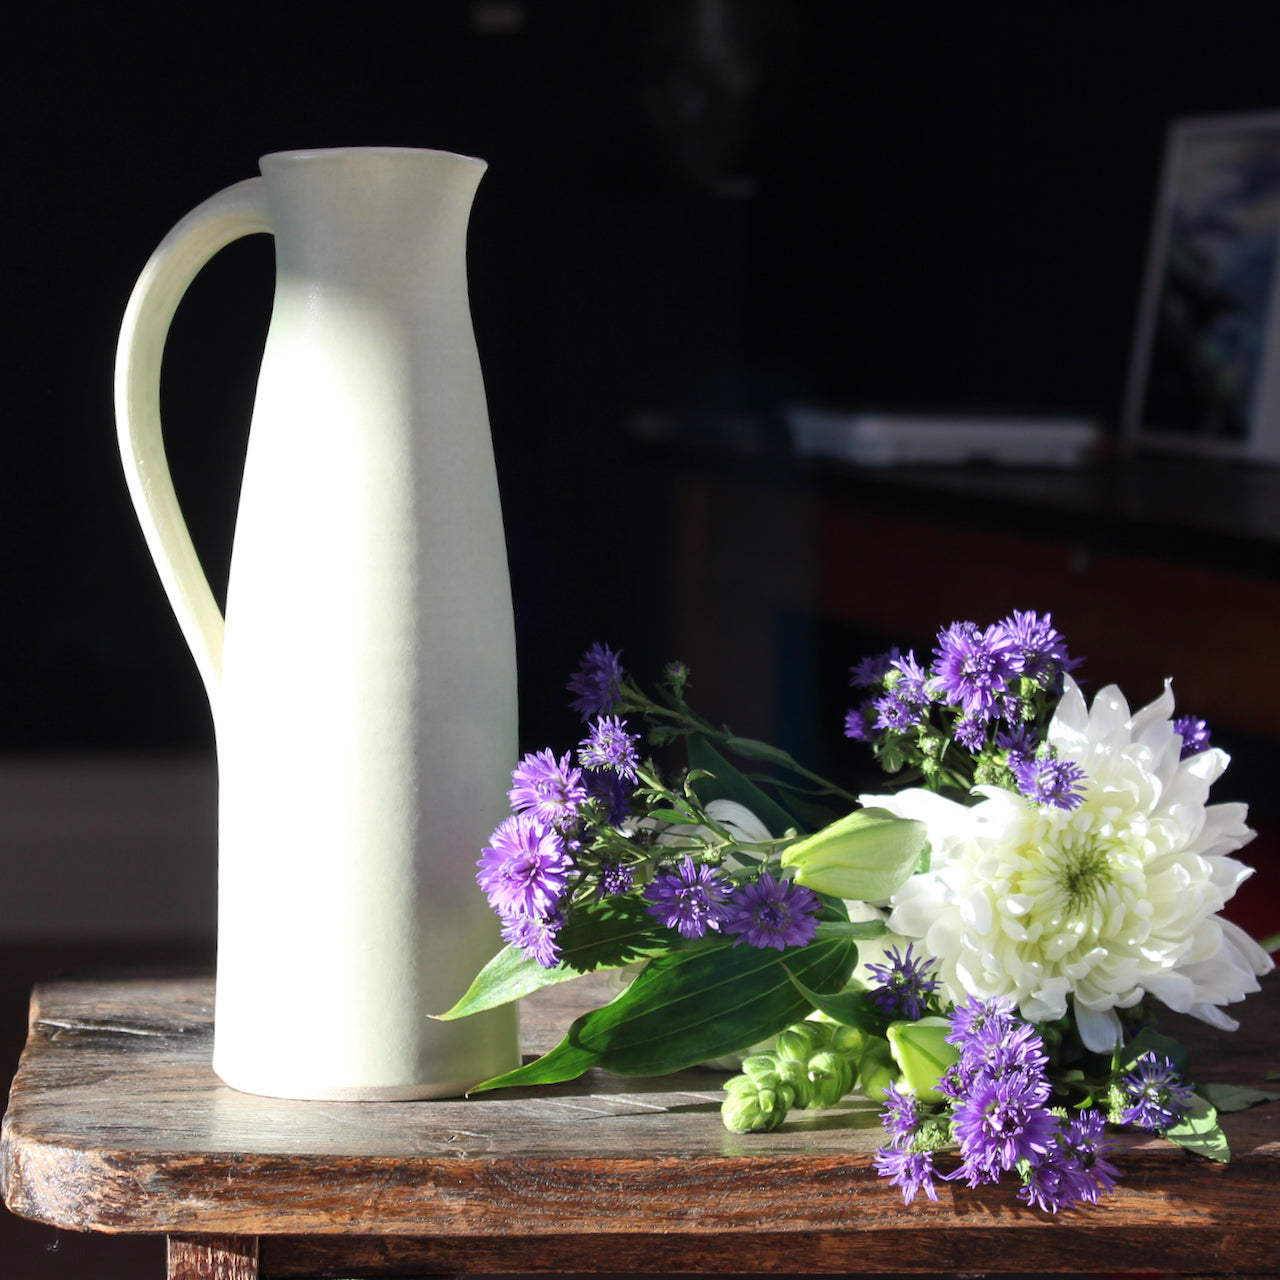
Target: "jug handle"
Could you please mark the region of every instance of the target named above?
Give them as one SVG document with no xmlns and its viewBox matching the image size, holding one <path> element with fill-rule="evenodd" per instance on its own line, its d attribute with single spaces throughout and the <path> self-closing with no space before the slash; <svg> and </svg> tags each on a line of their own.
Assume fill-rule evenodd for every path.
<svg viewBox="0 0 1280 1280">
<path fill-rule="evenodd" d="M 184 637 L 193 654 L 217 720 L 224 621 L 198 557 L 178 502 L 164 449 L 160 415 L 160 373 L 165 340 L 179 302 L 200 269 L 217 251 L 244 235 L 272 232 L 263 179 L 254 177 L 227 188 L 202 203 L 173 228 L 148 260 L 128 302 L 118 342 L 115 375 L 115 403 L 119 444 L 127 483 L 147 544 Z"/>
</svg>

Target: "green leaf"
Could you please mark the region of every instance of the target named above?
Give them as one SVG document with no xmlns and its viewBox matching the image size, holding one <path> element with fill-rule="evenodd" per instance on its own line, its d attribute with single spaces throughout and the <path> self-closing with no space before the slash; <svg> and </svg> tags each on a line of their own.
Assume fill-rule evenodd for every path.
<svg viewBox="0 0 1280 1280">
<path fill-rule="evenodd" d="M 573 1079 L 593 1066 L 626 1076 L 665 1074 L 748 1048 L 806 1016 L 809 1004 L 789 979 L 781 961 L 815 988 L 840 988 L 856 963 L 856 945 L 844 938 L 818 942 L 785 953 L 724 943 L 652 959 L 630 986 L 609 1004 L 577 1018 L 558 1047 L 535 1061 L 477 1086 L 474 1092 L 503 1087 L 538 1085 Z"/>
<path fill-rule="evenodd" d="M 777 802 L 770 797 L 720 754 L 702 734 L 690 734 L 687 741 L 690 765 L 695 770 L 705 771 L 705 776 L 699 778 L 693 788 L 704 806 L 714 799 L 731 799 L 741 804 L 757 816 L 774 836 L 779 836 L 797 824 L 795 818 Z"/>
<path fill-rule="evenodd" d="M 437 1016 L 439 1020 L 453 1020 L 506 1004 L 540 989 L 591 972 L 615 968 L 668 951 L 671 947 L 671 934 L 660 926 L 635 897 L 617 897 L 576 907 L 559 936 L 562 962 L 554 968 L 545 968 L 516 947 L 508 945 L 487 963 L 463 996 L 449 1011 Z"/>
<path fill-rule="evenodd" d="M 819 940 L 840 938 L 853 939 L 869 939 L 883 936 L 886 931 L 885 922 L 881 919 L 854 922 L 844 920 L 821 920 L 817 926 L 815 938 Z"/>
<path fill-rule="evenodd" d="M 1197 1087 L 1197 1092 L 1203 1095 L 1212 1104 L 1219 1114 L 1244 1110 L 1256 1105 L 1273 1101 L 1280 1101 L 1280 1092 L 1266 1091 L 1243 1085 L 1227 1083 L 1210 1083 Z"/>
<path fill-rule="evenodd" d="M 1217 1111 L 1209 1101 L 1197 1093 L 1193 1094 L 1185 1115 L 1178 1125 L 1164 1132 L 1165 1137 L 1183 1147 L 1214 1161 L 1226 1163 L 1231 1158 L 1226 1138 L 1218 1122 Z"/>
<path fill-rule="evenodd" d="M 1150 1051 L 1158 1057 L 1168 1058 L 1184 1079 L 1188 1077 L 1188 1055 L 1184 1047 L 1177 1041 L 1157 1031 L 1152 1027 L 1145 1027 L 1131 1040 L 1122 1046 L 1119 1065 L 1122 1070 L 1128 1071 L 1140 1056 Z"/>
<path fill-rule="evenodd" d="M 796 762 L 790 754 L 766 742 L 747 738 L 731 737 L 725 741 L 725 747 L 735 754 L 751 759 L 759 759 L 796 771 Z"/>
<path fill-rule="evenodd" d="M 702 822 L 698 817 L 686 812 L 670 808 L 656 808 L 648 811 L 648 817 L 676 824 L 698 825 Z"/>
<path fill-rule="evenodd" d="M 795 973 L 790 973 L 791 981 L 812 1006 L 841 1024 L 853 1027 L 873 1035 L 884 1037 L 890 1019 L 880 1011 L 871 1000 L 869 991 L 861 984 L 851 985 L 836 993 L 828 994 L 813 990 L 796 977 Z"/>
</svg>

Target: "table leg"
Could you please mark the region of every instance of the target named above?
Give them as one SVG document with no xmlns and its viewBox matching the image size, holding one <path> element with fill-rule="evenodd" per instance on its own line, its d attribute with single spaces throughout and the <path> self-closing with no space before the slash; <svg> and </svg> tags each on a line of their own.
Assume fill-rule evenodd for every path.
<svg viewBox="0 0 1280 1280">
<path fill-rule="evenodd" d="M 259 1280 L 259 1243 L 257 1237 L 220 1235 L 192 1236 L 169 1235 L 167 1240 L 168 1252 L 168 1280 Z"/>
</svg>

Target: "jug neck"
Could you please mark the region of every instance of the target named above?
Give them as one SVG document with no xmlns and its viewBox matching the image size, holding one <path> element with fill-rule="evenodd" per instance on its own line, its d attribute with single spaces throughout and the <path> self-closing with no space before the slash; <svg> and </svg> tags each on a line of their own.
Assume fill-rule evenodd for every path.
<svg viewBox="0 0 1280 1280">
<path fill-rule="evenodd" d="M 280 276 L 300 276 L 318 284 L 349 288 L 394 287 L 466 295 L 465 248 L 470 211 L 478 185 L 487 167 L 482 160 L 441 151 L 388 147 L 362 147 L 272 153 L 260 159 L 276 239 L 277 271 Z"/>
</svg>

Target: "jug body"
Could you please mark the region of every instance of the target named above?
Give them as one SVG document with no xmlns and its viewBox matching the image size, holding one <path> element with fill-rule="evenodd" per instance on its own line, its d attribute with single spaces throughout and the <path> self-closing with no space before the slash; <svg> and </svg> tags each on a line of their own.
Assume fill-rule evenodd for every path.
<svg viewBox="0 0 1280 1280">
<path fill-rule="evenodd" d="M 266 217 L 276 238 L 277 282 L 245 461 L 213 706 L 219 770 L 218 957 L 214 1069 L 233 1088 L 276 1096 L 355 1100 L 450 1096 L 517 1063 L 515 1013 L 504 1009 L 456 1023 L 435 1022 L 500 944 L 495 923 L 474 881 L 476 859 L 487 835 L 506 812 L 505 791 L 517 748 L 514 632 L 503 528 L 482 378 L 470 320 L 465 264 L 467 223 L 483 163 L 443 153 L 388 149 L 282 153 L 262 159 Z"/>
</svg>

